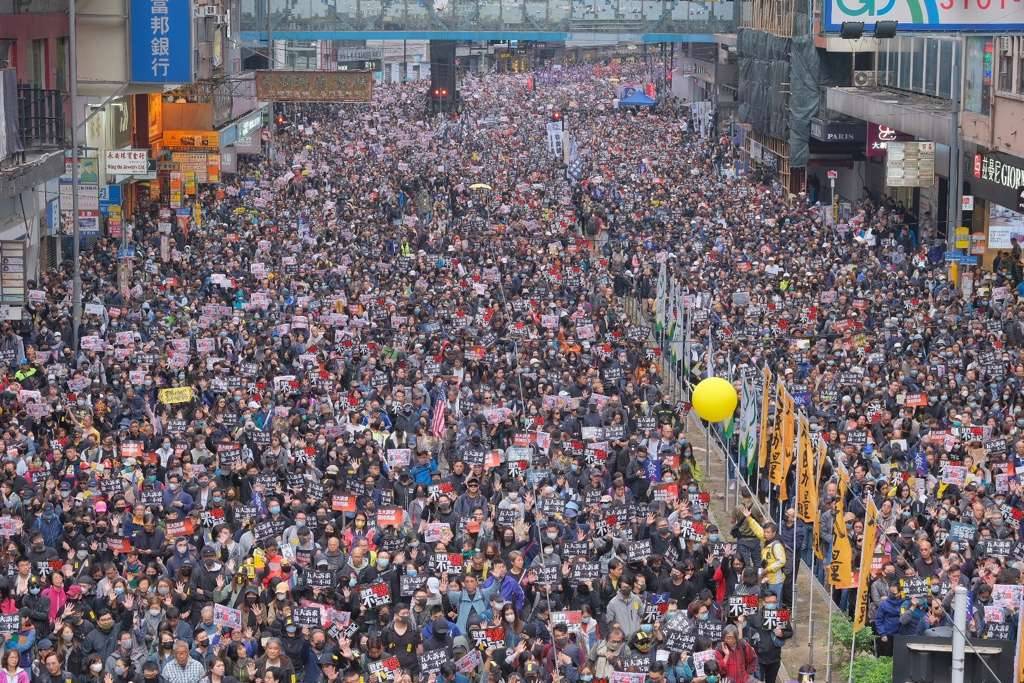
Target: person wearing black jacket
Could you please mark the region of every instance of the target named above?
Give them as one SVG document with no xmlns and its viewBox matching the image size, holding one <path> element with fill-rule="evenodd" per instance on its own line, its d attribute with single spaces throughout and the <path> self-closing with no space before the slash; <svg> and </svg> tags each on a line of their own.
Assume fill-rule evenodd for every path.
<svg viewBox="0 0 1024 683">
<path fill-rule="evenodd" d="M 72 674 L 62 668 L 60 658 L 55 652 L 51 652 L 45 656 L 44 662 L 45 670 L 41 675 L 37 674 L 34 678 L 38 683 L 70 683 L 74 680 Z"/>
<path fill-rule="evenodd" d="M 761 671 L 759 678 L 764 681 L 776 681 L 781 664 L 781 653 L 784 642 L 793 637 L 793 629 L 788 619 L 780 622 L 778 610 L 780 606 L 777 597 L 773 592 L 766 590 L 761 593 L 762 605 L 761 610 L 747 619 L 744 634 L 757 649 L 758 661 Z"/>
</svg>

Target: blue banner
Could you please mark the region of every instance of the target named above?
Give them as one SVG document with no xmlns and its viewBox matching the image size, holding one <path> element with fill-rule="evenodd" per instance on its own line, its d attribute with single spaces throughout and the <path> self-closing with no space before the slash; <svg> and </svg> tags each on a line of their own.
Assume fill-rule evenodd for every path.
<svg viewBox="0 0 1024 683">
<path fill-rule="evenodd" d="M 178 84 L 192 82 L 192 0 L 131 0 L 130 6 L 131 50 L 131 81 L 139 83 Z"/>
</svg>

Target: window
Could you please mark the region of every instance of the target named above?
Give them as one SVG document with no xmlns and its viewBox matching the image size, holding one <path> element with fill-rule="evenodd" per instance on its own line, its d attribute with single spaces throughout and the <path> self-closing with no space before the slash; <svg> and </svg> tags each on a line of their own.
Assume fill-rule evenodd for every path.
<svg viewBox="0 0 1024 683">
<path fill-rule="evenodd" d="M 997 58 L 998 69 L 997 76 L 997 91 L 1001 94 L 1015 95 L 1024 97 L 1024 36 L 1000 36 L 993 41 Z"/>
<path fill-rule="evenodd" d="M 1013 80 L 1012 76 L 1013 72 L 1014 57 L 1013 50 L 1015 39 L 1010 37 L 1000 37 L 999 42 L 998 71 L 998 89 L 1003 92 L 1013 92 Z"/>
<path fill-rule="evenodd" d="M 46 39 L 34 39 L 32 42 L 32 85 L 36 88 L 46 88 Z"/>
<path fill-rule="evenodd" d="M 909 89 L 918 92 L 924 91 L 923 76 L 925 56 L 925 52 L 924 48 L 925 42 L 925 38 L 911 38 L 912 42 L 912 50 L 913 58 L 911 75 L 912 79 Z"/>
<path fill-rule="evenodd" d="M 55 77 L 55 88 L 62 92 L 67 92 L 69 88 L 68 73 L 68 39 L 60 36 L 57 40 L 57 47 Z"/>
<path fill-rule="evenodd" d="M 925 79 L 924 88 L 925 92 L 935 92 L 937 85 L 937 74 L 940 73 L 941 67 L 939 63 L 939 45 L 938 41 L 932 40 L 927 40 L 925 47 L 925 60 L 924 69 Z"/>
<path fill-rule="evenodd" d="M 913 58 L 912 45 L 912 38 L 902 36 L 898 38 L 899 43 L 898 66 L 898 86 L 900 89 L 911 90 L 911 83 L 910 79 L 912 58 Z"/>
<path fill-rule="evenodd" d="M 967 37 L 964 71 L 965 76 L 963 105 L 965 111 L 986 115 L 990 113 L 990 95 L 992 80 L 993 39 L 987 36 L 983 37 Z M 946 70 L 952 72 L 951 64 Z"/>
</svg>

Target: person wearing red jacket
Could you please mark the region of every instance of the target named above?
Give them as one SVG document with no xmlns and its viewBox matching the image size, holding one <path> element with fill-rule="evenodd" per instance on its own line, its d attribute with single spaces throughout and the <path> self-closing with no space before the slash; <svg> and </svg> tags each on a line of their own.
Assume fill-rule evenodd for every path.
<svg viewBox="0 0 1024 683">
<path fill-rule="evenodd" d="M 720 672 L 726 676 L 731 683 L 747 683 L 758 671 L 757 653 L 754 648 L 741 637 L 739 631 L 735 625 L 727 625 L 724 630 L 721 644 L 717 647 L 715 652 Z"/>
</svg>

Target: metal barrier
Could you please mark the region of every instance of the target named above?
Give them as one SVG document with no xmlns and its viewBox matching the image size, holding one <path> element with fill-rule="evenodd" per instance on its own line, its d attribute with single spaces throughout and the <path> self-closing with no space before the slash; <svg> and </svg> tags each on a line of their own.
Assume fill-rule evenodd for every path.
<svg viewBox="0 0 1024 683">
<path fill-rule="evenodd" d="M 774 520 L 771 511 L 771 484 L 762 480 L 762 468 L 755 467 L 752 481 L 743 475 L 749 463 L 741 462 L 739 450 L 724 440 L 720 426 L 703 421 L 691 411 L 686 418 L 694 420 L 699 432 L 703 432 L 705 443 L 705 485 L 710 472 L 710 462 L 712 447 L 717 447 L 725 459 L 724 499 L 726 511 L 735 510 L 740 504 L 740 499 L 763 519 L 772 520 L 781 528 L 784 505 L 778 504 L 778 518 Z M 634 295 L 625 296 L 624 311 L 632 323 L 642 325 L 651 325 L 654 340 L 661 353 L 661 366 L 667 394 L 675 401 L 688 401 L 692 393 L 695 378 L 689 374 L 686 359 L 678 363 L 673 362 L 671 354 L 666 357 L 666 338 L 653 322 L 645 303 Z M 821 584 L 814 573 L 814 556 L 812 552 L 810 568 L 799 556 L 792 558 L 794 562 L 800 562 L 812 588 L 806 617 L 808 625 L 808 663 L 814 665 L 813 646 L 815 631 L 813 615 L 814 593 L 828 603 L 829 615 L 825 625 L 830 643 L 832 635 L 830 625 L 833 610 L 839 609 L 832 598 L 830 590 Z M 790 607 L 791 623 L 796 623 L 797 617 L 795 596 Z M 760 494 L 763 484 L 767 495 L 767 502 L 762 502 Z M 794 585 L 794 597 L 796 571 L 790 571 Z M 826 675 L 830 674 L 831 664 L 829 660 Z"/>
</svg>

